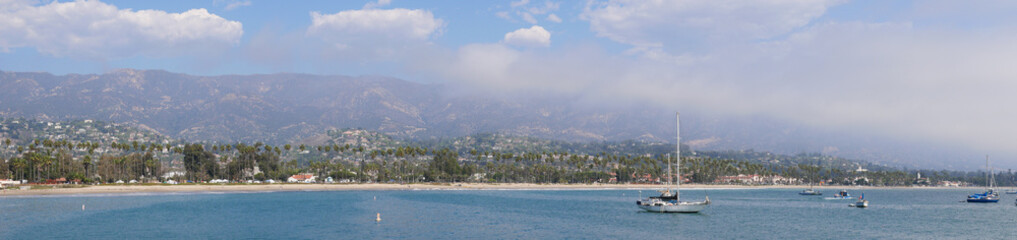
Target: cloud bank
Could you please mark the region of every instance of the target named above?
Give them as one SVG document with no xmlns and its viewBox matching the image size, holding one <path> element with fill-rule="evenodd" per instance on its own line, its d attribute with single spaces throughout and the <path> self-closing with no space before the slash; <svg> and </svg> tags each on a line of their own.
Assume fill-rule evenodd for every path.
<svg viewBox="0 0 1017 240">
<path fill-rule="evenodd" d="M 371 58 L 399 58 L 401 53 L 428 44 L 431 38 L 440 35 L 445 25 L 443 20 L 435 17 L 430 11 L 418 9 L 369 9 L 341 11 L 334 14 L 324 14 L 317 12 L 311 12 L 311 24 L 307 30 L 307 36 L 322 41 L 328 54 L 351 54 L 356 57 Z"/>
<path fill-rule="evenodd" d="M 104 60 L 140 56 L 160 57 L 187 54 L 200 55 L 237 44 L 243 33 L 242 24 L 236 21 L 231 21 L 210 13 L 204 9 L 193 9 L 180 13 L 169 13 L 157 10 L 143 10 L 119 9 L 115 6 L 97 1 L 54 2 L 39 6 L 13 1 L 0 2 L 0 50 L 8 51 L 12 48 L 25 47 L 33 47 L 39 52 L 53 56 Z"/>
<path fill-rule="evenodd" d="M 436 67 L 443 78 L 453 82 L 498 92 L 512 91 L 520 93 L 546 92 L 586 102 L 644 104 L 665 109 L 684 109 L 730 117 L 765 116 L 803 126 L 895 139 L 915 143 L 932 143 L 988 153 L 1017 156 L 1011 137 L 1017 135 L 1017 111 L 1007 110 L 1007 103 L 1016 102 L 1017 69 L 1010 66 L 1010 59 L 1017 54 L 1017 27 L 989 21 L 962 27 L 944 23 L 939 16 L 944 12 L 920 8 L 906 14 L 908 18 L 883 21 L 818 19 L 839 3 L 816 1 L 608 1 L 589 4 L 582 15 L 596 35 L 631 47 L 627 54 L 616 55 L 595 44 L 570 46 L 542 51 L 512 49 L 498 44 L 477 44 L 460 47 L 447 66 Z M 1005 16 L 985 16 L 985 11 L 972 11 L 961 18 L 1012 19 Z M 939 3 L 938 9 L 951 9 L 960 3 Z M 992 10 L 998 15 L 1007 11 Z"/>
</svg>

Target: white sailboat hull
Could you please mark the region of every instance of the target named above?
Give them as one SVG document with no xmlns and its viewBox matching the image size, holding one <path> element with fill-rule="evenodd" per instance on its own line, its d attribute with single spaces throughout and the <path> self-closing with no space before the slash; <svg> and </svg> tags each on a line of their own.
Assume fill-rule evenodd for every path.
<svg viewBox="0 0 1017 240">
<path fill-rule="evenodd" d="M 640 204 L 639 207 L 649 212 L 672 213 L 697 213 L 701 211 L 707 207 L 709 203 L 707 202 L 680 202 L 676 204 L 665 205 L 661 204 Z"/>
</svg>

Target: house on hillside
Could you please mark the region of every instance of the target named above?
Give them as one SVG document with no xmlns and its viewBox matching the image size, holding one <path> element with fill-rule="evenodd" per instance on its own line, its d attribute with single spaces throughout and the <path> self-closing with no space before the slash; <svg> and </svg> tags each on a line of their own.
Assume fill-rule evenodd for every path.
<svg viewBox="0 0 1017 240">
<path fill-rule="evenodd" d="M 292 183 L 314 183 L 316 182 L 315 178 L 317 177 L 311 174 L 296 174 L 298 175 L 293 175 L 287 179 L 287 182 Z"/>
</svg>

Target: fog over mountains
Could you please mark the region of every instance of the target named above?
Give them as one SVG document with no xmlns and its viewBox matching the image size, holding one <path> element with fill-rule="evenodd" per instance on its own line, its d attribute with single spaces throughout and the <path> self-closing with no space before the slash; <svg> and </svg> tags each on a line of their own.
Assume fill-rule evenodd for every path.
<svg viewBox="0 0 1017 240">
<path fill-rule="evenodd" d="M 58 76 L 46 73 L 0 72 L 0 116 L 59 120 L 72 119 L 92 119 L 132 123 L 168 136 L 194 141 L 261 141 L 270 143 L 291 142 L 321 134 L 330 129 L 345 128 L 362 128 L 405 138 L 422 139 L 460 136 L 478 133 L 498 132 L 516 135 L 575 141 L 674 141 L 674 110 L 645 105 L 623 104 L 608 106 L 578 102 L 560 97 L 535 94 L 527 96 L 493 96 L 438 84 L 424 84 L 387 77 L 359 77 L 295 74 L 196 76 L 156 70 L 139 70 L 123 69 L 100 75 L 70 75 Z M 962 158 L 973 153 L 963 150 L 948 150 L 935 145 L 882 138 L 877 136 L 793 125 L 779 120 L 757 116 L 718 116 L 707 113 L 683 112 L 682 142 L 697 149 L 774 151 L 779 153 L 816 152 L 907 167 L 973 169 L 979 166 Z"/>
</svg>

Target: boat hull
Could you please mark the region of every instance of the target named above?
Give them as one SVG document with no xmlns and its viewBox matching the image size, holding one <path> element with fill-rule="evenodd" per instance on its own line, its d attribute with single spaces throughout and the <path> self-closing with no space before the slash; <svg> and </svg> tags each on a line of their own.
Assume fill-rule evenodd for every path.
<svg viewBox="0 0 1017 240">
<path fill-rule="evenodd" d="M 709 203 L 703 202 L 682 202 L 678 204 L 668 205 L 644 204 L 640 204 L 639 207 L 644 210 L 649 212 L 668 213 L 697 213 L 701 211 L 707 207 Z"/>
<path fill-rule="evenodd" d="M 856 202 L 854 205 L 855 207 L 862 208 L 868 207 L 868 202 L 866 201 L 862 201 L 864 202 Z"/>
<path fill-rule="evenodd" d="M 967 202 L 980 203 L 996 203 L 1000 200 L 998 199 L 967 199 Z"/>
</svg>

